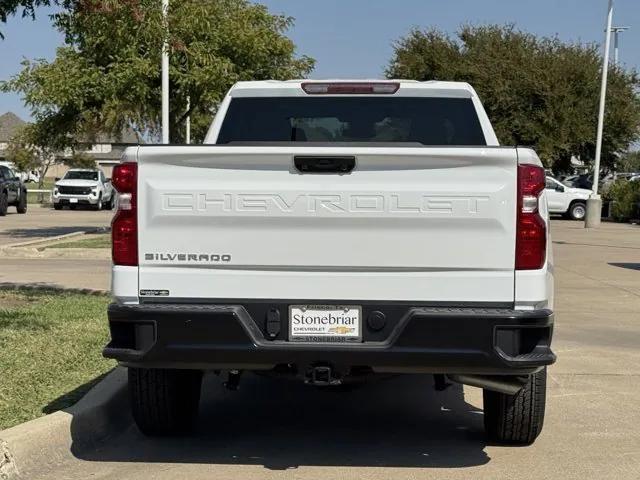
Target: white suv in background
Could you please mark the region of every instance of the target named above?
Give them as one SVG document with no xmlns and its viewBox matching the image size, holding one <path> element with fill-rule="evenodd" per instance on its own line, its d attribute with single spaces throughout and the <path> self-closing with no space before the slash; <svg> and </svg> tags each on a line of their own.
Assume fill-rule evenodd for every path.
<svg viewBox="0 0 640 480">
<path fill-rule="evenodd" d="M 78 205 L 90 206 L 97 210 L 106 209 L 111 209 L 113 206 L 115 193 L 110 179 L 106 179 L 102 170 L 98 169 L 70 169 L 62 179 L 57 178 L 53 191 L 53 202 L 55 210 L 60 210 L 66 205 L 73 209 Z"/>
<path fill-rule="evenodd" d="M 557 180 L 551 177 L 546 177 L 545 191 L 550 214 L 562 214 L 574 220 L 583 220 L 586 214 L 586 201 L 592 193 L 591 190 L 566 186 Z"/>
</svg>

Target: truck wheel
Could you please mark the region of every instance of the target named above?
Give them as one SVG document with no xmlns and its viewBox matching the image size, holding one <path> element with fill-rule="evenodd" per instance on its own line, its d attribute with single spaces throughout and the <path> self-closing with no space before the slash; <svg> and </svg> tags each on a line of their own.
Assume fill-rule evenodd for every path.
<svg viewBox="0 0 640 480">
<path fill-rule="evenodd" d="M 27 213 L 27 196 L 26 191 L 22 191 L 17 206 L 17 213 L 19 214 L 23 214 Z"/>
<path fill-rule="evenodd" d="M 102 194 L 101 193 L 97 202 L 94 206 L 93 208 L 98 211 L 102 210 L 103 206 Z"/>
<path fill-rule="evenodd" d="M 8 208 L 8 199 L 7 192 L 0 192 L 0 216 L 6 216 Z"/>
<path fill-rule="evenodd" d="M 108 201 L 104 203 L 104 207 L 102 207 L 106 210 L 112 210 L 114 205 L 113 206 L 114 202 L 113 194 Z"/>
<path fill-rule="evenodd" d="M 502 444 L 515 445 L 528 445 L 534 442 L 542 430 L 545 412 L 546 392 L 546 367 L 536 373 L 530 375 L 527 383 L 515 396 L 488 390 L 483 390 L 484 410 L 484 422 L 486 433 L 491 441 Z"/>
<path fill-rule="evenodd" d="M 150 436 L 164 436 L 185 433 L 191 429 L 197 416 L 203 372 L 196 370 L 156 369 L 128 368 L 128 378 L 131 406 L 134 419 L 141 432 Z"/>
<path fill-rule="evenodd" d="M 62 210 L 63 206 L 62 204 L 54 204 L 54 209 L 57 210 Z"/>
<path fill-rule="evenodd" d="M 574 202 L 570 207 L 568 213 L 569 217 L 573 220 L 583 220 L 586 215 L 586 204 L 582 202 Z"/>
</svg>

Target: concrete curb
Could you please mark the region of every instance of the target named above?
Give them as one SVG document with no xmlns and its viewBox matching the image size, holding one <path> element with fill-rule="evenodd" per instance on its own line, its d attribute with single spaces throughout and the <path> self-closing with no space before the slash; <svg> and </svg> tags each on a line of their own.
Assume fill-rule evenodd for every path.
<svg viewBox="0 0 640 480">
<path fill-rule="evenodd" d="M 13 243 L 6 245 L 2 246 L 2 250 L 6 250 L 14 248 L 23 247 L 46 243 L 53 242 L 66 239 L 71 238 L 85 234 L 87 232 L 81 231 L 78 231 L 69 233 L 50 237 L 42 238 L 20 242 Z"/>
<path fill-rule="evenodd" d="M 94 234 L 109 233 L 112 229 L 108 226 L 103 227 L 94 227 L 59 235 L 31 240 L 3 245 L 0 250 L 37 245 L 42 244 L 54 243 L 58 241 L 86 234 Z"/>
<path fill-rule="evenodd" d="M 122 430 L 131 421 L 127 400 L 127 376 L 125 367 L 117 367 L 75 404 L 69 408 L 10 428 L 0 432 L 0 480 L 26 479 L 51 468 L 74 456 L 77 452 L 95 448 L 108 437 Z"/>
<path fill-rule="evenodd" d="M 41 258 L 62 258 L 89 259 L 93 260 L 98 259 L 111 259 L 111 249 L 107 248 L 47 248 L 42 250 L 32 247 L 13 247 L 0 249 L 0 251 L 5 258 L 24 258 L 28 259 Z"/>
</svg>

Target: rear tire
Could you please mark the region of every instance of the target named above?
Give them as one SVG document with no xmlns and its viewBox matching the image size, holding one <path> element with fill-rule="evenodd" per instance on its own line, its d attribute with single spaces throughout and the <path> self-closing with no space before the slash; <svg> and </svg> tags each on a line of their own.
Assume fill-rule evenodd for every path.
<svg viewBox="0 0 640 480">
<path fill-rule="evenodd" d="M 141 432 L 149 436 L 165 436 L 190 432 L 198 413 L 202 378 L 202 372 L 197 370 L 128 368 L 128 375 L 130 398 L 133 416 L 136 423 Z"/>
<path fill-rule="evenodd" d="M 584 220 L 586 213 L 586 204 L 582 202 L 575 202 L 569 207 L 568 216 L 573 220 Z"/>
<path fill-rule="evenodd" d="M 17 206 L 16 206 L 18 215 L 19 214 L 23 214 L 27 213 L 27 195 L 26 191 L 22 191 Z"/>
<path fill-rule="evenodd" d="M 541 432 L 544 421 L 546 397 L 546 367 L 536 373 L 530 375 L 527 384 L 514 396 L 487 390 L 483 390 L 484 408 L 484 422 L 487 435 L 492 442 L 509 445 L 531 445 Z"/>
<path fill-rule="evenodd" d="M 8 205 L 8 199 L 7 192 L 0 192 L 0 216 L 5 216 L 7 215 Z"/>
</svg>

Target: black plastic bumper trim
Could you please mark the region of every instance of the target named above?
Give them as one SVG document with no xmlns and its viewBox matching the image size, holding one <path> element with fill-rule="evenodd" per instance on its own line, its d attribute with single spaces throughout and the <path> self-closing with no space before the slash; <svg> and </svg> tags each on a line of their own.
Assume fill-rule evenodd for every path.
<svg viewBox="0 0 640 480">
<path fill-rule="evenodd" d="M 128 365 L 145 367 L 214 369 L 219 368 L 269 369 L 281 363 L 302 364 L 322 362 L 351 366 L 367 366 L 379 371 L 451 373 L 519 374 L 530 373 L 556 360 L 550 348 L 553 314 L 550 310 L 524 311 L 503 308 L 433 307 L 405 307 L 385 339 L 354 344 L 294 343 L 282 339 L 270 340 L 260 319 L 253 318 L 248 310 L 256 306 L 246 303 L 233 305 L 173 304 L 110 305 L 108 314 L 113 338 L 104 350 L 104 355 Z M 522 330 L 545 329 L 549 332 L 538 336 L 544 340 L 531 352 L 513 356 L 506 354 L 496 343 L 498 329 Z M 154 325 L 153 340 L 131 342 L 126 346 L 114 341 L 116 330 L 141 323 Z M 337 303 L 316 300 L 308 303 Z M 146 348 L 129 348 L 135 344 Z M 287 304 L 285 300 L 278 300 L 278 304 Z M 386 304 L 377 303 L 372 309 Z M 288 320 L 284 314 L 283 327 Z"/>
</svg>

